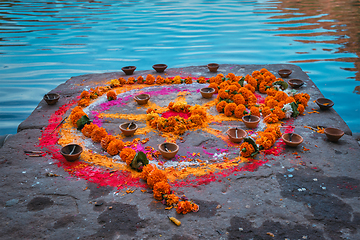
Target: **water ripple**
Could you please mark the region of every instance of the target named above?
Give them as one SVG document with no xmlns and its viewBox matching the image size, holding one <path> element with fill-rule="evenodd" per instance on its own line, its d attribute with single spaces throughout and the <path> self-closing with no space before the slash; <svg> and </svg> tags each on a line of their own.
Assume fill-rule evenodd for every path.
<svg viewBox="0 0 360 240">
<path fill-rule="evenodd" d="M 0 72 L 1 76 L 0 87 L 0 134 L 15 132 L 18 124 L 25 119 L 41 100 L 43 95 L 73 76 L 84 74 L 117 71 L 124 65 L 136 65 L 138 70 L 150 69 L 154 63 L 163 62 L 170 67 L 180 67 L 192 65 L 203 65 L 209 62 L 247 64 L 293 63 L 298 65 L 309 74 L 325 96 L 335 101 L 335 108 L 349 125 L 354 132 L 360 132 L 359 117 L 360 100 L 359 102 L 360 61 L 358 57 L 360 37 L 360 24 L 357 11 L 359 4 L 349 0 L 342 1 L 336 0 L 330 5 L 321 2 L 295 1 L 290 0 L 274 1 L 267 0 L 249 1 L 226 0 L 222 1 L 167 1 L 163 0 L 147 1 L 117 1 L 113 0 L 93 1 L 55 1 L 34 1 L 0 2 Z M 20 98 L 16 100 L 9 92 L 16 92 Z M 348 101 L 356 103 L 349 107 Z"/>
</svg>

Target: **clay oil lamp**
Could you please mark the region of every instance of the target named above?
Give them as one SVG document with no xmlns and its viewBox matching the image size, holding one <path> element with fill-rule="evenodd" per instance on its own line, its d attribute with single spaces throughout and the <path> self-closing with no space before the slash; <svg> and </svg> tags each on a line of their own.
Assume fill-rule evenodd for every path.
<svg viewBox="0 0 360 240">
<path fill-rule="evenodd" d="M 139 105 L 143 105 L 147 103 L 149 101 L 150 97 L 150 95 L 148 94 L 138 94 L 140 95 L 136 95 L 134 98 L 134 99 Z"/>
<path fill-rule="evenodd" d="M 81 152 L 82 154 L 83 149 L 80 145 L 76 144 L 71 144 L 64 146 L 60 151 L 63 156 L 64 156 L 67 161 L 72 162 L 76 161 L 80 156 Z"/>
<path fill-rule="evenodd" d="M 165 71 L 165 70 L 168 66 L 165 64 L 156 64 L 152 66 L 154 70 L 157 70 L 155 71 L 160 73 Z"/>
<path fill-rule="evenodd" d="M 121 68 L 123 72 L 127 75 L 132 75 L 136 68 L 136 66 L 126 66 L 122 68 Z"/>
<path fill-rule="evenodd" d="M 303 142 L 303 138 L 298 134 L 294 133 L 286 133 L 282 135 L 282 139 L 285 143 L 287 146 L 292 147 L 296 147 Z"/>
<path fill-rule="evenodd" d="M 136 123 L 132 122 L 130 123 L 124 123 L 120 125 L 119 124 L 119 128 L 125 136 L 132 136 L 138 128 L 138 125 Z"/>
<path fill-rule="evenodd" d="M 209 63 L 207 66 L 210 72 L 217 72 L 218 67 L 219 69 L 219 64 L 215 63 Z"/>
<path fill-rule="evenodd" d="M 47 103 L 48 105 L 52 105 L 56 104 L 60 97 L 60 95 L 55 93 L 47 93 L 49 94 L 45 94 L 43 98 Z"/>
<path fill-rule="evenodd" d="M 293 70 L 287 69 L 280 69 L 278 72 L 278 73 L 282 78 L 286 78 L 291 75 L 292 71 Z"/>
<path fill-rule="evenodd" d="M 319 109 L 326 110 L 330 108 L 334 105 L 334 102 L 329 99 L 325 98 L 319 98 L 316 100 L 316 104 L 321 108 Z"/>
<path fill-rule="evenodd" d="M 344 132 L 342 130 L 335 128 L 331 128 L 329 127 L 324 129 L 324 133 L 325 133 L 329 141 L 336 142 L 344 135 Z"/>
<path fill-rule="evenodd" d="M 247 132 L 242 129 L 235 127 L 236 128 L 231 128 L 226 131 L 228 132 L 226 132 L 229 138 L 232 142 L 237 143 L 241 142 L 247 135 Z"/>
<path fill-rule="evenodd" d="M 242 117 L 242 120 L 247 128 L 252 128 L 250 129 L 256 128 L 258 124 L 260 121 L 260 117 L 253 115 L 247 115 Z"/>
<path fill-rule="evenodd" d="M 207 99 L 212 97 L 215 92 L 215 89 L 213 88 L 205 87 L 207 88 L 202 88 L 201 87 L 200 92 L 203 98 L 207 98 Z"/>
<path fill-rule="evenodd" d="M 293 88 L 297 88 L 301 87 L 304 83 L 305 82 L 299 79 L 290 79 L 288 82 L 289 85 Z"/>
<path fill-rule="evenodd" d="M 166 142 L 159 145 L 158 148 L 160 152 L 163 157 L 163 158 L 167 159 L 171 159 L 175 157 L 175 156 L 179 150 L 179 146 L 175 143 Z"/>
</svg>

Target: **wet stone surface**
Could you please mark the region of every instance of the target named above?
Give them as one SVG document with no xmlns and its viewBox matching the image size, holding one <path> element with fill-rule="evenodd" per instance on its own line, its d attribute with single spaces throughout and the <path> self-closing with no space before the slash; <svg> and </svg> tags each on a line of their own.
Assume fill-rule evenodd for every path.
<svg viewBox="0 0 360 240">
<path fill-rule="evenodd" d="M 95 183 L 96 174 L 85 177 L 85 173 L 74 175 L 66 163 L 56 160 L 51 146 L 41 149 L 38 141 L 48 125 L 48 121 L 63 106 L 77 100 L 82 91 L 102 85 L 114 78 L 127 77 L 120 71 L 115 73 L 93 74 L 74 77 L 52 91 L 62 95 L 56 105 L 50 106 L 43 101 L 25 121 L 19 125 L 17 134 L 9 136 L 0 150 L 0 233 L 1 239 L 165 239 L 181 240 L 188 239 L 360 239 L 360 192 L 359 162 L 360 150 L 358 142 L 351 135 L 350 129 L 333 109 L 288 120 L 284 123 L 294 127 L 294 132 L 304 137 L 304 142 L 295 148 L 286 147 L 279 139 L 277 147 L 257 155 L 253 164 L 240 162 L 233 168 L 219 170 L 204 178 L 194 175 L 172 184 L 172 189 L 180 196 L 185 195 L 200 206 L 198 213 L 177 214 L 175 209 L 165 209 L 165 205 L 154 199 L 152 192 L 143 180 L 139 180 L 139 188 L 125 181 L 119 190 L 116 186 Z M 318 106 L 312 101 L 323 96 L 308 76 L 298 66 L 285 64 L 263 65 L 238 65 L 224 64 L 218 69 L 218 73 L 244 75 L 265 67 L 276 75 L 279 69 L 289 69 L 293 71 L 291 78 L 298 78 L 306 83 L 298 90 L 309 93 L 311 97 L 307 111 Z M 228 143 L 208 132 L 197 130 L 187 132 L 180 145 L 179 157 L 194 152 L 219 153 L 214 149 L 228 148 Z M 167 96 L 158 95 L 158 100 L 151 99 L 159 106 L 164 106 L 177 97 L 179 92 L 187 90 L 193 93 L 185 96 L 190 104 L 204 104 L 210 100 L 203 99 L 197 91 L 201 86 L 179 85 L 168 89 L 176 89 Z M 205 65 L 174 69 L 168 68 L 161 76 L 174 76 L 213 77 L 216 73 L 210 73 Z M 303 126 L 315 128 L 319 126 L 341 128 L 346 134 L 336 143 L 328 141 L 325 135 Z M 129 97 L 122 106 L 112 106 L 107 112 L 143 114 L 147 107 L 140 107 Z M 209 122 L 209 126 L 223 134 L 230 127 L 239 126 L 244 127 L 244 123 L 237 121 Z M 124 120 L 116 118 L 104 118 L 104 125 L 111 134 L 119 134 L 118 125 Z M 149 132 L 146 136 L 149 140 L 147 144 L 155 148 L 165 139 L 156 132 Z M 43 153 L 38 157 L 30 157 L 25 150 L 39 150 Z M 156 75 L 155 70 L 135 71 L 135 76 L 151 74 Z M 236 157 L 240 153 L 235 144 L 227 156 Z M 88 170 L 102 169 L 105 177 L 111 170 L 90 165 Z M 182 222 L 178 227 L 169 220 L 167 216 L 176 218 Z M 146 125 L 144 120 L 134 119 L 141 129 Z M 93 144 L 93 151 L 103 152 L 99 144 Z M 160 86 L 154 86 L 143 92 L 165 89 Z M 177 161 L 165 161 L 164 166 L 173 166 Z M 201 154 L 198 159 L 205 160 L 208 155 Z M 217 110 L 210 108 L 209 112 L 215 116 Z M 133 136 L 125 139 L 131 141 L 139 136 Z M 95 117 L 89 108 L 89 116 Z M 127 177 L 119 174 L 118 179 Z M 62 121 L 62 114 L 57 121 Z"/>
</svg>

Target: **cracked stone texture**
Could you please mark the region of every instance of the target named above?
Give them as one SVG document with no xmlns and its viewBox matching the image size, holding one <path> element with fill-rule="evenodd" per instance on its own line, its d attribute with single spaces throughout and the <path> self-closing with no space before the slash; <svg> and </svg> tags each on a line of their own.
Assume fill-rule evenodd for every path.
<svg viewBox="0 0 360 240">
<path fill-rule="evenodd" d="M 0 151 L 1 192 L 0 197 L 0 239 L 178 239 L 353 239 L 360 239 L 359 169 L 360 149 L 350 130 L 338 114 L 332 109 L 316 114 L 307 114 L 294 120 L 295 131 L 304 137 L 303 145 L 310 151 L 302 151 L 301 147 L 295 148 L 285 148 L 284 153 L 278 156 L 267 155 L 269 161 L 254 172 L 238 172 L 218 181 L 196 187 L 187 187 L 175 189 L 178 194 L 184 194 L 200 205 L 199 212 L 180 216 L 173 210 L 165 210 L 163 205 L 154 199 L 150 192 L 144 193 L 137 189 L 133 194 L 118 195 L 114 194 L 117 189 L 110 187 L 99 187 L 84 180 L 71 177 L 67 172 L 57 166 L 49 156 L 31 158 L 24 154 L 24 150 L 37 150 L 38 139 L 50 116 L 62 105 L 77 98 L 84 89 L 103 84 L 113 78 L 126 77 L 122 72 L 109 73 L 85 75 L 74 77 L 52 91 L 61 94 L 59 102 L 53 106 L 49 106 L 43 101 L 25 121 L 19 125 L 17 134 L 8 137 Z M 288 64 L 268 65 L 227 65 L 220 65 L 219 72 L 225 75 L 230 72 L 239 75 L 245 75 L 264 67 L 275 73 L 280 69 L 286 68 L 294 70 L 290 78 L 298 78 L 307 82 L 302 89 L 311 95 L 307 110 L 318 107 L 313 101 L 323 95 L 305 73 L 297 66 Z M 322 126 L 334 126 L 344 130 L 345 134 L 337 143 L 328 142 L 325 135 L 303 128 L 304 124 L 311 127 Z M 177 69 L 167 69 L 165 73 L 169 76 L 182 75 L 202 76 L 209 77 L 217 75 L 209 72 L 206 66 L 194 66 Z M 204 145 L 208 136 L 194 134 L 190 144 Z M 167 216 L 174 216 L 183 223 L 178 227 L 168 220 Z M 153 70 L 136 72 L 135 76 L 151 74 L 158 75 Z M 151 141 L 158 136 L 153 135 Z M 47 173 L 57 174 L 52 176 Z"/>
</svg>

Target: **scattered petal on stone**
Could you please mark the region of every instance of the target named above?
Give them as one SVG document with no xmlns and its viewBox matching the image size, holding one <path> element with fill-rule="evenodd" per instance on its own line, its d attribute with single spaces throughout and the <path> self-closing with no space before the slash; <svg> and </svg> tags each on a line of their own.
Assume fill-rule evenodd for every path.
<svg viewBox="0 0 360 240">
<path fill-rule="evenodd" d="M 274 237 L 274 234 L 270 232 L 267 232 L 267 236 L 268 235 L 272 237 Z"/>
</svg>

